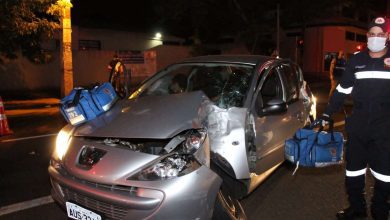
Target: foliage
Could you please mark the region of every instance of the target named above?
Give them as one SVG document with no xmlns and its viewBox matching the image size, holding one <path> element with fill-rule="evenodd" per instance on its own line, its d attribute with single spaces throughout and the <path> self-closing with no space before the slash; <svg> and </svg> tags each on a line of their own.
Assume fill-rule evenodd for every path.
<svg viewBox="0 0 390 220">
<path fill-rule="evenodd" d="M 24 56 L 35 62 L 40 62 L 46 59 L 47 55 L 41 48 L 41 44 L 42 40 L 46 40 L 52 38 L 55 32 L 60 26 L 59 20 L 61 13 L 62 3 L 55 0 L 0 0 L 0 61 L 0 62 L 4 61 L 1 58 L 5 58 L 12 59 L 17 57 L 17 51 L 21 51 Z"/>
</svg>

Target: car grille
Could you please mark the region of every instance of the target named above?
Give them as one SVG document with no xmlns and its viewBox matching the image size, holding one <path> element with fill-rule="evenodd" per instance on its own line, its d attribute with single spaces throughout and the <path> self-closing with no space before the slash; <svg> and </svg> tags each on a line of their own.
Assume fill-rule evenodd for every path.
<svg viewBox="0 0 390 220">
<path fill-rule="evenodd" d="M 76 192 L 66 187 L 61 186 L 61 190 L 62 190 L 67 200 L 70 201 L 74 202 L 86 208 L 88 208 L 101 214 L 103 214 L 105 218 L 112 219 L 123 219 L 126 215 L 128 210 L 123 207 L 113 205 L 97 200 L 91 198 L 82 194 Z"/>
</svg>

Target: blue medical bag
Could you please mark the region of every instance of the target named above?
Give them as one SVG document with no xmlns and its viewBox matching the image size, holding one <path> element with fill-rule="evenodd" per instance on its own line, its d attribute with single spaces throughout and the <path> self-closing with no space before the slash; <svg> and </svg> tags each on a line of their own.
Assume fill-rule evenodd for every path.
<svg viewBox="0 0 390 220">
<path fill-rule="evenodd" d="M 60 101 L 61 105 L 60 109 L 67 122 L 73 125 L 77 125 L 82 123 L 93 119 L 110 109 L 117 99 L 117 96 L 115 92 L 110 83 L 104 83 L 103 85 L 97 86 L 90 90 L 85 88 L 79 87 L 73 89 L 70 94 L 65 97 Z"/>
<path fill-rule="evenodd" d="M 110 83 L 106 82 L 99 86 L 95 86 L 91 91 L 91 95 L 94 101 L 97 105 L 97 106 L 100 110 L 105 112 L 105 111 L 109 110 L 118 98 L 118 97 L 113 87 Z"/>
<path fill-rule="evenodd" d="M 285 158 L 289 161 L 300 166 L 311 167 L 321 167 L 328 166 L 341 163 L 343 158 L 343 147 L 344 141 L 342 133 L 333 131 L 333 122 L 329 129 L 329 132 L 323 131 L 322 125 L 318 131 L 314 130 L 312 127 L 308 127 L 300 129 L 295 133 L 294 137 L 289 139 L 285 141 Z"/>
</svg>

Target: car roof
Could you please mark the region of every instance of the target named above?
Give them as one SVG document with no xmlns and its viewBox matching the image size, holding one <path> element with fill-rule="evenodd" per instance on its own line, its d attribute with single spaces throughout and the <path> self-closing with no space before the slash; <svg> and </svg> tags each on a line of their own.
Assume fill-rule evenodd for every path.
<svg viewBox="0 0 390 220">
<path fill-rule="evenodd" d="M 234 63 L 247 64 L 254 65 L 261 64 L 266 62 L 270 60 L 275 60 L 276 58 L 266 56 L 258 55 L 209 55 L 207 56 L 203 56 L 188 58 L 182 61 L 183 62 L 213 62 Z"/>
</svg>

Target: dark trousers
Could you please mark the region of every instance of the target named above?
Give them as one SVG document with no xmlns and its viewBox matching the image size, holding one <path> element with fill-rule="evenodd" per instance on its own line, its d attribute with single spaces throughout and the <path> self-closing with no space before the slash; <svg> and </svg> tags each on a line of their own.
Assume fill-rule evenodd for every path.
<svg viewBox="0 0 390 220">
<path fill-rule="evenodd" d="M 353 126 L 347 126 L 348 138 L 348 144 L 346 150 L 346 186 L 348 197 L 351 207 L 357 210 L 366 208 L 366 204 L 364 194 L 366 169 L 371 172 L 375 179 L 374 192 L 372 199 L 371 211 L 375 219 L 387 219 L 388 215 L 389 207 L 387 200 L 390 194 L 390 137 L 389 128 L 390 124 L 385 121 L 377 121 L 377 123 L 360 124 L 361 121 L 357 123 L 352 122 Z"/>
</svg>

